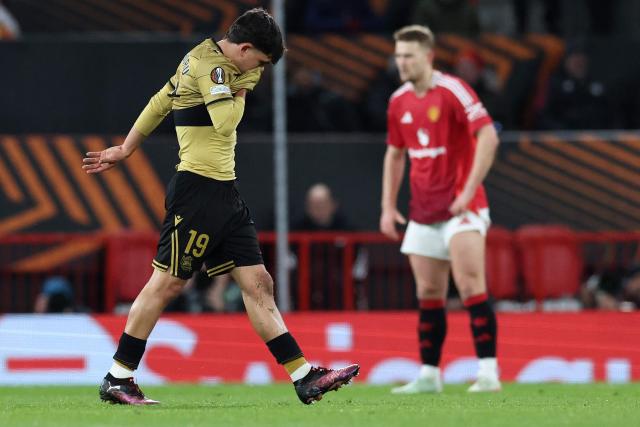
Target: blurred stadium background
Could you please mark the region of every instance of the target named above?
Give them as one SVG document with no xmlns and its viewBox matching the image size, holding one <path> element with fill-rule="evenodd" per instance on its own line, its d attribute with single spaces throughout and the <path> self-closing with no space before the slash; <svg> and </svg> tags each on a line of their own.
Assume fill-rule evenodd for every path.
<svg viewBox="0 0 640 427">
<path fill-rule="evenodd" d="M 409 266 L 396 245 L 377 233 L 387 98 L 399 84 L 393 64 L 392 30 L 409 23 L 428 24 L 437 34 L 436 67 L 463 77 L 474 87 L 497 122 L 502 142 L 496 162 L 486 182 L 494 225 L 488 237 L 487 271 L 490 291 L 501 320 L 500 354 L 504 379 L 525 382 L 628 382 L 640 378 L 640 130 L 640 0 L 341 0 L 286 0 L 286 86 L 288 145 L 289 256 L 276 256 L 272 69 L 248 99 L 237 148 L 238 184 L 255 217 L 269 271 L 275 274 L 278 263 L 289 273 L 289 326 L 312 356 L 325 363 L 362 362 L 365 382 L 386 383 L 410 378 L 419 366 L 414 341 L 414 286 Z M 164 191 L 177 163 L 177 145 L 170 116 L 133 157 L 104 176 L 86 176 L 80 168 L 83 153 L 119 143 L 149 98 L 165 82 L 184 53 L 205 37 L 220 38 L 237 15 L 254 6 L 272 7 L 268 0 L 5 0 L 0 3 L 0 80 L 3 84 L 0 106 L 0 384 L 95 383 L 107 368 L 129 306 L 146 281 L 164 211 Z M 243 318 L 238 288 L 225 277 L 211 282 L 197 274 L 155 330 L 138 379 L 142 382 L 187 381 L 196 382 L 239 381 L 263 383 L 284 378 Z M 473 352 L 460 302 L 452 291 L 448 304 L 453 313 L 445 356 L 445 381 L 465 382 L 474 374 Z M 311 200 L 306 191 L 319 182 L 331 188 L 333 199 Z M 405 181 L 399 206 L 407 206 L 408 189 Z"/>
</svg>

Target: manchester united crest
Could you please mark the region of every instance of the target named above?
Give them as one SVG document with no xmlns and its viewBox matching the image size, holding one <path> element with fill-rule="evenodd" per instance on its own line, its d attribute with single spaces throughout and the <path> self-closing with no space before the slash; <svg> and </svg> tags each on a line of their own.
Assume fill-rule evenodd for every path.
<svg viewBox="0 0 640 427">
<path fill-rule="evenodd" d="M 427 115 L 430 121 L 433 122 L 437 122 L 440 116 L 440 111 L 439 107 L 435 106 L 430 106 L 427 112 Z"/>
</svg>

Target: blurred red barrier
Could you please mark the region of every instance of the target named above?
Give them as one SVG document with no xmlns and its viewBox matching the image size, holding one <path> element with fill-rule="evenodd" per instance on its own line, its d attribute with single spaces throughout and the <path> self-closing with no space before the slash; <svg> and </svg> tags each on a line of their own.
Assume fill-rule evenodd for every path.
<svg viewBox="0 0 640 427">
<path fill-rule="evenodd" d="M 495 226 L 490 228 L 487 236 L 486 259 L 486 268 L 487 284 L 490 294 L 496 299 L 508 299 L 515 300 L 519 298 L 518 277 L 518 266 L 516 250 L 513 233 L 502 227 Z"/>
<path fill-rule="evenodd" d="M 43 279 L 53 275 L 65 276 L 72 283 L 77 303 L 93 311 L 112 311 L 117 302 L 131 302 L 146 282 L 151 271 L 150 262 L 156 251 L 157 233 L 137 233 L 125 232 L 111 235 L 58 233 L 0 236 L 0 312 L 30 312 Z M 380 234 L 371 232 L 296 232 L 289 235 L 292 258 L 291 265 L 292 299 L 294 310 L 342 310 L 409 309 L 415 306 L 414 283 L 406 257 L 399 253 L 398 243 L 390 241 Z M 519 229 L 514 240 L 512 232 L 495 226 L 490 230 L 487 243 L 487 272 L 489 288 L 495 298 L 519 299 L 524 295 L 518 283 L 520 268 L 525 284 L 526 294 L 541 299 L 575 294 L 584 273 L 613 267 L 628 266 L 638 259 L 639 232 L 573 233 L 569 230 L 537 226 Z M 267 269 L 273 272 L 275 263 L 275 232 L 264 232 L 259 235 Z"/>
<path fill-rule="evenodd" d="M 20 234 L 0 236 L 0 312 L 31 312 L 34 308 L 34 302 L 42 287 L 44 281 L 54 276 L 62 277 L 68 281 L 73 291 L 73 297 L 77 307 L 82 310 L 103 311 L 104 291 L 104 252 L 103 254 L 104 238 L 101 233 L 41 233 L 37 234 Z"/>
<path fill-rule="evenodd" d="M 567 227 L 546 225 L 524 226 L 515 233 L 521 256 L 521 264 L 526 295 L 533 296 L 538 302 L 550 298 L 570 297 L 576 294 L 580 285 L 583 266 L 577 234 Z"/>
</svg>

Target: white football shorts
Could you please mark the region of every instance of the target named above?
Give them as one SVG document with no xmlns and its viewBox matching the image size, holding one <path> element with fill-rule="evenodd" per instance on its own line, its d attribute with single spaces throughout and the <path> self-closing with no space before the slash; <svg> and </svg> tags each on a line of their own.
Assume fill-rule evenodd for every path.
<svg viewBox="0 0 640 427">
<path fill-rule="evenodd" d="M 484 208 L 477 213 L 469 211 L 445 221 L 426 225 L 410 221 L 405 232 L 401 248 L 403 254 L 411 254 L 424 256 L 437 259 L 450 260 L 449 247 L 451 239 L 455 234 L 466 231 L 478 231 L 485 237 L 491 222 L 488 208 Z"/>
</svg>

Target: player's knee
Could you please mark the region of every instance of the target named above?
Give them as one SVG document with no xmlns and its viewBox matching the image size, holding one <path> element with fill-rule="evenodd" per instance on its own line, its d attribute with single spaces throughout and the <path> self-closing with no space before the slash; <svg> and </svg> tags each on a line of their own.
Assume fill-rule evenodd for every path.
<svg viewBox="0 0 640 427">
<path fill-rule="evenodd" d="M 466 273 L 459 275 L 455 278 L 458 291 L 462 299 L 466 299 L 470 296 L 475 295 L 484 291 L 485 284 L 479 274 L 471 273 Z"/>
<path fill-rule="evenodd" d="M 419 300 L 430 299 L 428 300 L 440 299 L 444 297 L 444 291 L 436 286 L 428 284 L 425 284 L 421 286 L 419 285 L 417 286 L 416 295 Z"/>
<path fill-rule="evenodd" d="M 244 291 L 250 295 L 257 298 L 261 298 L 265 296 L 273 297 L 274 293 L 274 283 L 272 278 L 270 274 L 264 269 L 255 272 L 249 285 L 251 286 L 245 287 Z"/>
<path fill-rule="evenodd" d="M 274 293 L 274 282 L 272 277 L 266 270 L 262 270 L 257 276 L 256 282 L 258 287 L 261 292 L 268 295 L 268 296 L 273 297 Z"/>
</svg>

